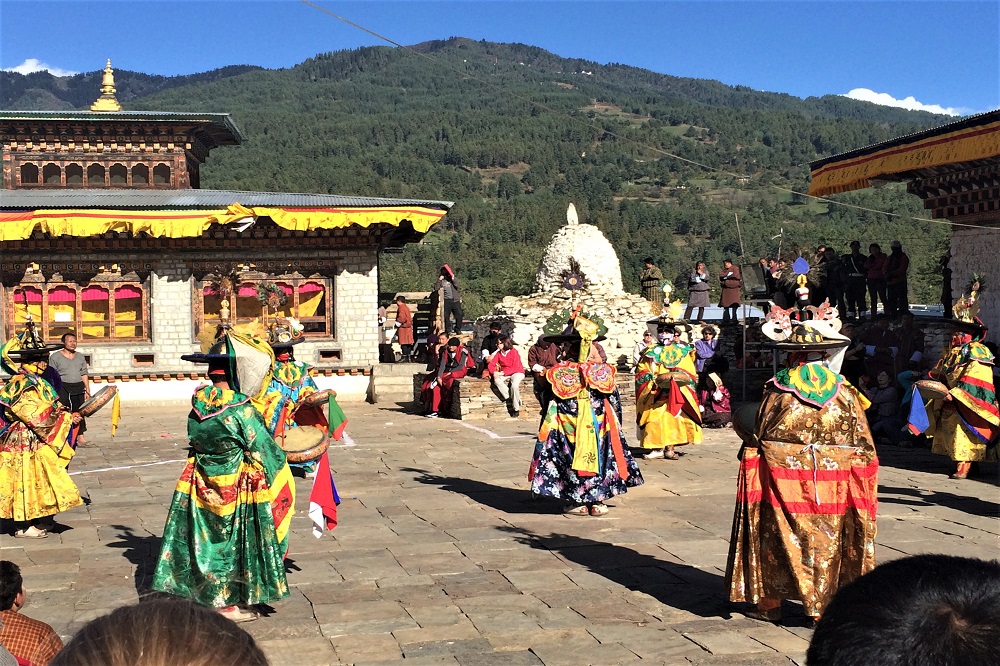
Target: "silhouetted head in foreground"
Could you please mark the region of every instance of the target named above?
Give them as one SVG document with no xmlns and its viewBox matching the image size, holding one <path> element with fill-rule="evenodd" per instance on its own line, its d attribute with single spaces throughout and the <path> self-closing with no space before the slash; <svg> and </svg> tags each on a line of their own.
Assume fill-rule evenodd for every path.
<svg viewBox="0 0 1000 666">
<path fill-rule="evenodd" d="M 267 659 L 252 637 L 235 623 L 215 610 L 188 601 L 179 600 L 155 601 L 119 608 L 86 624 L 50 662 L 50 666 L 173 666 L 182 664 L 186 666 L 268 666 Z"/>
<path fill-rule="evenodd" d="M 994 666 L 1000 663 L 1000 562 L 941 555 L 921 555 L 885 563 L 841 589 L 827 608 L 817 626 L 807 654 L 807 666 Z"/>
</svg>

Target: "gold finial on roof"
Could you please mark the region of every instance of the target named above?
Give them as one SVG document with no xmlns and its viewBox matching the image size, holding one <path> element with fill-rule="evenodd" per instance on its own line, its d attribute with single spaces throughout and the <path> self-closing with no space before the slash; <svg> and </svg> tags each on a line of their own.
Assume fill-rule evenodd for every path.
<svg viewBox="0 0 1000 666">
<path fill-rule="evenodd" d="M 101 91 L 101 96 L 91 105 L 90 110 L 96 112 L 112 112 L 121 111 L 122 107 L 114 95 L 116 91 L 113 71 L 110 58 L 109 58 L 103 73 Z"/>
</svg>

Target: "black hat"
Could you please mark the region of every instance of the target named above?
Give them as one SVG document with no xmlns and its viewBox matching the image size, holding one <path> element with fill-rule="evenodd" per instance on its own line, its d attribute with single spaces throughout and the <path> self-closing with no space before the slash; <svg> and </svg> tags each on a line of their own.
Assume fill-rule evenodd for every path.
<svg viewBox="0 0 1000 666">
<path fill-rule="evenodd" d="M 775 343 L 775 347 L 788 351 L 816 351 L 848 346 L 851 340 L 845 340 L 826 338 L 819 331 L 800 324 L 793 329 L 789 337 L 785 340 Z"/>
<path fill-rule="evenodd" d="M 56 351 L 63 349 L 65 345 L 61 343 L 50 343 L 35 347 L 34 346 L 8 351 L 7 354 L 12 360 L 19 363 L 32 362 L 42 360 L 48 360 L 49 356 Z"/>
<path fill-rule="evenodd" d="M 232 358 L 225 337 L 215 340 L 208 352 L 201 352 L 192 354 L 182 355 L 180 359 L 195 363 L 211 363 Z"/>
<path fill-rule="evenodd" d="M 450 346 L 460 346 L 461 342 L 459 338 L 457 337 L 451 337 L 448 341 L 447 345 Z"/>
</svg>

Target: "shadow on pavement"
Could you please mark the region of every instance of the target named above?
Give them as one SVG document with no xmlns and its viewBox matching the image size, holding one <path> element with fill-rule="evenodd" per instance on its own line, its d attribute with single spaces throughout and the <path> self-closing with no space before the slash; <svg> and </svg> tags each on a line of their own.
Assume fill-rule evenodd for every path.
<svg viewBox="0 0 1000 666">
<path fill-rule="evenodd" d="M 415 480 L 421 483 L 438 486 L 443 490 L 463 495 L 481 504 L 509 514 L 561 514 L 562 504 L 549 498 L 539 498 L 527 490 L 505 487 L 468 479 L 435 475 L 424 470 L 413 468 L 400 468 L 403 471 L 415 473 Z"/>
<path fill-rule="evenodd" d="M 958 495 L 950 492 L 932 491 L 923 491 L 912 488 L 904 488 L 881 486 L 879 490 L 879 503 L 885 503 L 919 507 L 931 504 L 951 508 L 968 514 L 986 517 L 1000 517 L 1000 503 L 987 501 L 977 497 Z M 910 496 L 919 501 L 881 496 L 884 493 Z M 975 486 L 964 485 L 962 486 L 970 488 L 970 492 L 975 492 Z M 969 484 L 968 480 L 962 484 Z"/>
<path fill-rule="evenodd" d="M 921 447 L 911 448 L 888 445 L 876 445 L 880 466 L 940 475 L 944 478 L 954 472 L 956 463 L 945 456 L 931 453 L 929 449 Z M 978 492 L 976 484 L 981 483 L 994 486 L 1000 486 L 1000 467 L 995 463 L 978 462 L 973 464 L 973 470 L 970 476 L 970 495 Z"/>
<path fill-rule="evenodd" d="M 160 549 L 162 539 L 150 533 L 142 534 L 136 533 L 131 527 L 120 525 L 111 525 L 113 529 L 119 530 L 118 537 L 122 540 L 108 543 L 107 547 L 123 549 L 123 554 L 135 567 L 134 582 L 135 588 L 140 600 L 162 597 L 169 599 L 169 595 L 154 591 L 151 586 L 153 576 Z"/>
<path fill-rule="evenodd" d="M 537 534 L 514 527 L 504 530 L 522 535 L 518 541 L 533 548 L 542 548 L 558 554 L 563 558 L 628 589 L 648 595 L 666 606 L 692 613 L 701 617 L 729 617 L 732 609 L 727 601 L 723 577 L 715 573 L 677 562 L 664 558 L 642 553 L 623 545 L 617 545 L 583 537 L 559 533 Z"/>
<path fill-rule="evenodd" d="M 730 612 L 722 575 L 670 560 L 666 550 L 663 558 L 638 552 L 629 547 L 562 533 L 539 534 L 513 527 L 502 527 L 498 530 L 518 535 L 517 541 L 532 548 L 541 548 L 557 553 L 563 558 L 628 589 L 649 595 L 665 605 L 690 612 L 703 617 L 728 617 Z M 562 502 L 549 498 L 534 499 L 530 491 L 500 486 L 473 480 L 435 475 L 414 467 L 401 470 L 415 473 L 415 480 L 463 495 L 476 502 L 509 514 L 562 514 Z M 600 527 L 595 521 L 595 531 Z"/>
</svg>

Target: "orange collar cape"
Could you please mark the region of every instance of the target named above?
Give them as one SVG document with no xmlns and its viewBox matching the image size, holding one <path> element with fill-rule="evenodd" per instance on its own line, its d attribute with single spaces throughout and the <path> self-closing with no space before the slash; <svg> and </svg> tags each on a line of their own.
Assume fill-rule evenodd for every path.
<svg viewBox="0 0 1000 666">
<path fill-rule="evenodd" d="M 201 236 L 214 224 L 223 225 L 249 218 L 269 217 L 277 226 L 290 231 L 305 231 L 385 224 L 399 226 L 405 220 L 409 220 L 416 232 L 425 233 L 445 215 L 447 211 L 414 205 L 379 207 L 325 207 L 321 208 L 246 206 L 235 203 L 225 208 L 189 210 L 44 209 L 29 211 L 0 211 L 0 241 L 26 240 L 37 230 L 52 236 L 96 236 L 111 232 L 145 233 L 153 237 L 184 238 Z"/>
</svg>

